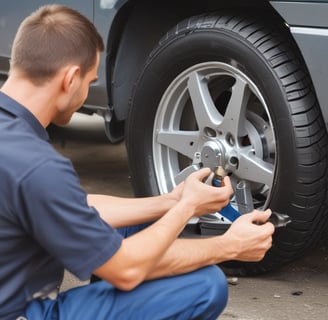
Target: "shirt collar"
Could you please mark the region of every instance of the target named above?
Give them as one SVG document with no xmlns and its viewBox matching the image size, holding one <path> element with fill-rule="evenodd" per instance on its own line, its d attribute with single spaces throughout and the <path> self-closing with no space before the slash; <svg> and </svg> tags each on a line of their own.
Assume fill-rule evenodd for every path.
<svg viewBox="0 0 328 320">
<path fill-rule="evenodd" d="M 47 131 L 46 130 L 32 113 L 22 105 L 4 93 L 0 91 L 0 109 L 2 109 L 11 114 L 15 116 L 25 120 L 31 127 L 33 130 L 41 139 L 49 141 L 49 136 Z"/>
</svg>

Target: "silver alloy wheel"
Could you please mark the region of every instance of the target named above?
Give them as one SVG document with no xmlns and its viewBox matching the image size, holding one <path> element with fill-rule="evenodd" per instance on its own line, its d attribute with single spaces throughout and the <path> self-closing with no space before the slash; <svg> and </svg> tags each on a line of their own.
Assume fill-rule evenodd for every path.
<svg viewBox="0 0 328 320">
<path fill-rule="evenodd" d="M 203 166 L 213 169 L 218 165 L 222 165 L 230 176 L 234 185 L 240 180 L 246 180 L 251 189 L 255 207 L 259 208 L 266 207 L 269 201 L 274 179 L 276 152 L 276 145 L 274 135 L 274 130 L 268 109 L 264 99 L 257 87 L 246 75 L 234 66 L 219 62 L 208 62 L 195 65 L 178 75 L 165 92 L 158 107 L 153 132 L 153 156 L 157 182 L 161 194 L 169 191 L 192 172 Z"/>
<path fill-rule="evenodd" d="M 152 196 L 169 191 L 189 174 L 204 165 L 213 168 L 221 162 L 236 185 L 235 191 L 239 211 L 250 211 L 249 205 L 252 201 L 255 208 L 269 207 L 274 211 L 288 215 L 293 221 L 285 227 L 277 229 L 273 236 L 271 248 L 260 262 L 228 261 L 222 264 L 234 275 L 253 275 L 273 270 L 303 255 L 309 249 L 318 244 L 327 229 L 327 202 L 328 134 L 308 71 L 288 29 L 280 25 L 279 19 L 261 19 L 256 14 L 225 11 L 194 16 L 180 22 L 165 34 L 148 56 L 134 87 L 126 128 L 126 141 L 132 184 L 136 197 Z M 198 237 L 222 234 L 229 228 L 227 220 L 220 223 L 220 218 L 235 219 L 230 207 L 215 214 L 211 213 L 198 223 L 190 222 L 182 232 L 181 237 Z M 246 205 L 239 201 L 239 195 L 245 195 Z M 241 186 L 248 186 L 247 193 Z"/>
</svg>

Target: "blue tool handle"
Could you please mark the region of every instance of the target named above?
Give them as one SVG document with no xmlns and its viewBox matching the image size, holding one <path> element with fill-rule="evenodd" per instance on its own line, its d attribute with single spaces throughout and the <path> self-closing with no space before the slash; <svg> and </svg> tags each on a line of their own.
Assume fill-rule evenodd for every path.
<svg viewBox="0 0 328 320">
<path fill-rule="evenodd" d="M 222 208 L 219 212 L 223 217 L 227 219 L 231 222 L 235 221 L 240 215 L 240 214 L 237 210 L 232 207 L 230 203 L 226 206 L 227 207 Z M 214 177 L 212 180 L 212 185 L 216 187 L 221 187 L 222 185 L 222 181 L 223 177 L 219 176 L 214 176 Z"/>
</svg>

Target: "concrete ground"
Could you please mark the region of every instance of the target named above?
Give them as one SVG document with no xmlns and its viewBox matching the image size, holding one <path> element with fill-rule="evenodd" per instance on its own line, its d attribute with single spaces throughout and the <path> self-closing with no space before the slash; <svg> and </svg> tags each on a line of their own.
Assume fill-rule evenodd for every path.
<svg viewBox="0 0 328 320">
<path fill-rule="evenodd" d="M 236 284 L 229 284 L 230 294 L 229 303 L 224 313 L 219 318 L 223 320 L 310 320 L 323 320 L 328 318 L 328 245 L 323 245 L 305 256 L 301 259 L 271 273 L 255 277 L 248 277 L 238 278 Z M 79 174 L 82 186 L 90 193 L 102 193 L 120 196 L 133 196 L 129 180 L 128 169 L 124 144 L 112 145 L 108 142 L 104 132 L 103 121 L 99 116 L 87 116 L 76 114 L 66 128 L 55 128 L 50 131 L 53 144 L 58 151 L 71 159 Z M 84 284 L 67 272 L 61 290 Z"/>
</svg>

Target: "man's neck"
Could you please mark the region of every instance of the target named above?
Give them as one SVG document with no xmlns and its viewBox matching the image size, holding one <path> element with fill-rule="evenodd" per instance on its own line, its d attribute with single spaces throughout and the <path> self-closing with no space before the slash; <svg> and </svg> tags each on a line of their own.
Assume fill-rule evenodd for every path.
<svg viewBox="0 0 328 320">
<path fill-rule="evenodd" d="M 34 115 L 44 128 L 45 128 L 50 124 L 54 110 L 52 105 L 54 101 L 51 101 L 51 88 L 48 88 L 48 86 L 37 87 L 29 81 L 21 77 L 11 74 L 0 90 L 7 95 L 19 103 L 27 109 Z"/>
</svg>

